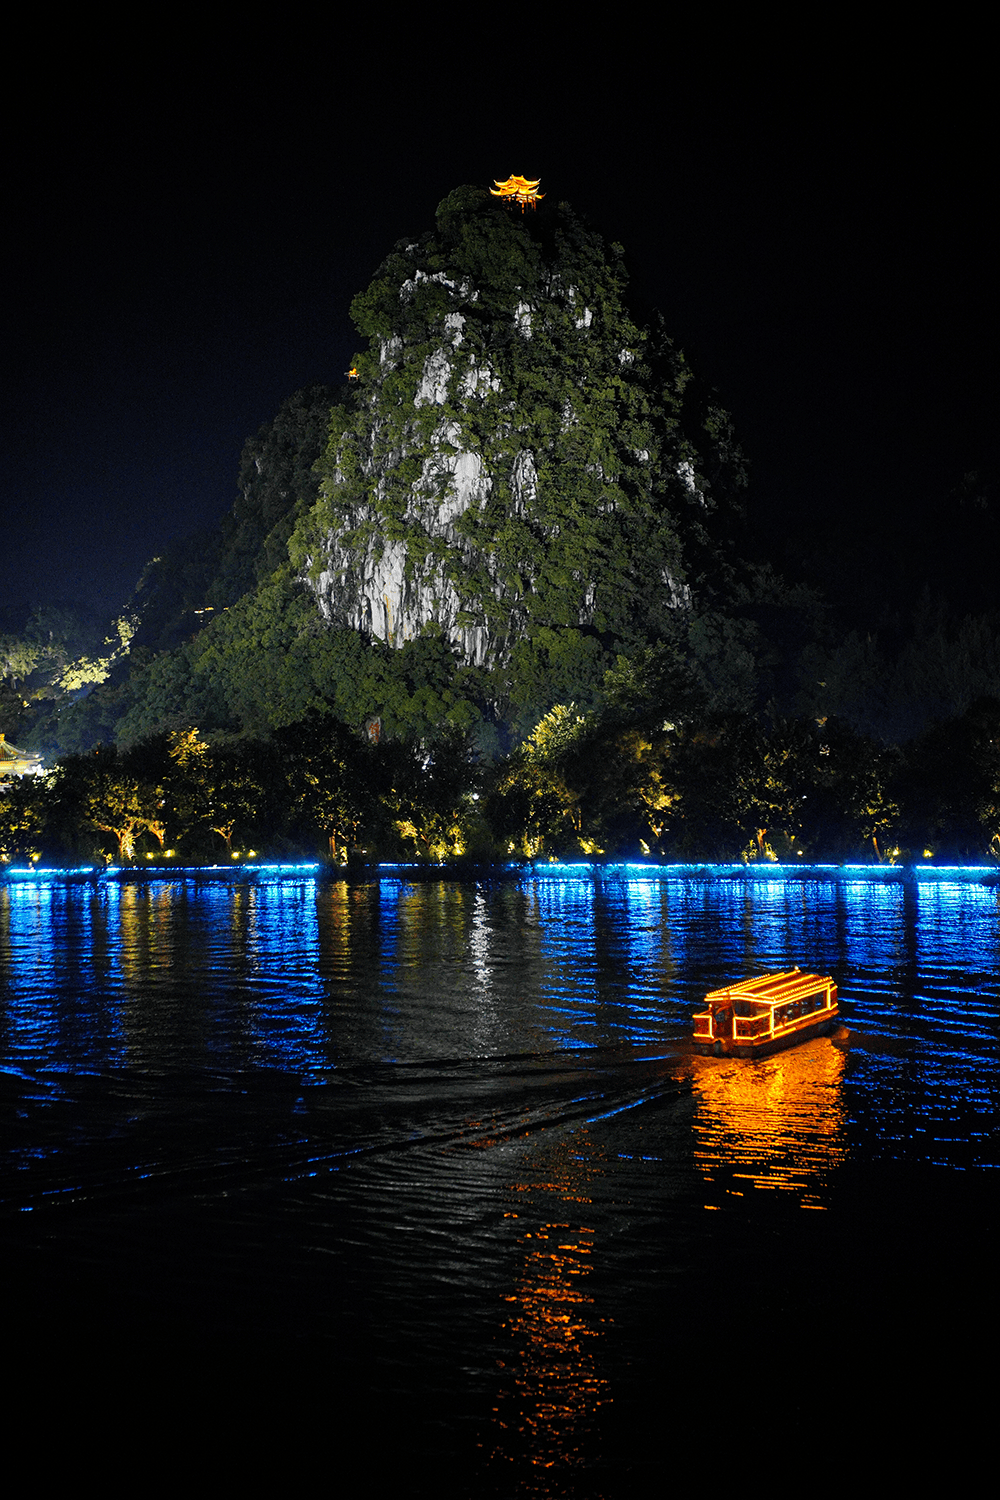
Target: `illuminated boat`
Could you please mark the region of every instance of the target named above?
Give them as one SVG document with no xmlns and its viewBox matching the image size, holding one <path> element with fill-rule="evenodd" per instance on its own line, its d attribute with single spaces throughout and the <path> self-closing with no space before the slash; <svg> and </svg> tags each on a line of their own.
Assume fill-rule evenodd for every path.
<svg viewBox="0 0 1000 1500">
<path fill-rule="evenodd" d="M 831 977 L 795 970 L 755 977 L 706 994 L 706 1009 L 694 1015 L 693 1050 L 706 1055 L 760 1057 L 833 1030 L 838 1014 L 837 988 Z"/>
</svg>

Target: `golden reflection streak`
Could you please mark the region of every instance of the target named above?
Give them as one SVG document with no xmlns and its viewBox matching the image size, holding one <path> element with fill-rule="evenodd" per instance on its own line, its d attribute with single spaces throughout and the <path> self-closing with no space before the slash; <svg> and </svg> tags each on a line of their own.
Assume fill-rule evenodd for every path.
<svg viewBox="0 0 1000 1500">
<path fill-rule="evenodd" d="M 118 960 L 120 974 L 127 990 L 144 991 L 150 971 L 171 968 L 173 960 L 171 934 L 175 916 L 175 894 L 167 884 L 153 887 L 130 883 L 121 887 L 116 917 Z"/>
<path fill-rule="evenodd" d="M 359 893 L 343 880 L 317 886 L 316 908 L 319 951 L 318 971 L 325 976 L 335 976 L 348 973 L 352 953 L 352 930 L 353 906 L 358 904 Z"/>
<path fill-rule="evenodd" d="M 802 1207 L 823 1208 L 827 1176 L 844 1161 L 847 1151 L 843 1081 L 846 1054 L 824 1037 L 763 1059 L 690 1059 L 696 1106 L 692 1129 L 694 1159 L 707 1183 L 720 1183 L 725 1192 L 739 1196 L 745 1186 L 798 1193 Z"/>
<path fill-rule="evenodd" d="M 549 1143 L 528 1158 L 536 1180 L 510 1183 L 507 1191 L 518 1195 L 518 1207 L 504 1217 L 526 1223 L 517 1240 L 522 1259 L 513 1290 L 506 1298 L 510 1313 L 502 1326 L 512 1346 L 509 1354 L 497 1361 L 505 1376 L 494 1407 L 495 1443 L 490 1462 L 531 1465 L 531 1474 L 522 1476 L 518 1494 L 550 1494 L 554 1475 L 583 1463 L 585 1454 L 593 1454 L 592 1426 L 599 1407 L 610 1400 L 607 1378 L 600 1372 L 595 1341 L 605 1320 L 594 1315 L 594 1299 L 583 1284 L 591 1269 L 594 1229 L 580 1219 L 590 1200 L 586 1190 L 588 1178 L 605 1175 L 585 1127 L 558 1143 Z M 540 1194 L 557 1196 L 563 1214 L 540 1223 L 533 1210 Z"/>
</svg>

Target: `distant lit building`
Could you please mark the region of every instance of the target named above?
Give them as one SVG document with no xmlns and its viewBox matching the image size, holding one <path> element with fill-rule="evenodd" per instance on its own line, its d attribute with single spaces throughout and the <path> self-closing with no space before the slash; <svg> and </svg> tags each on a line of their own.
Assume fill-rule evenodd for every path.
<svg viewBox="0 0 1000 1500">
<path fill-rule="evenodd" d="M 492 196 L 498 198 L 508 206 L 513 203 L 519 204 L 523 213 L 524 209 L 529 203 L 534 210 L 538 201 L 545 196 L 537 191 L 541 179 L 529 180 L 522 176 L 511 176 L 504 183 L 494 179 L 495 188 L 489 190 Z"/>
<path fill-rule="evenodd" d="M 22 752 L 7 741 L 4 734 L 0 732 L 0 778 L 7 776 L 38 775 L 43 769 L 41 755 Z"/>
</svg>

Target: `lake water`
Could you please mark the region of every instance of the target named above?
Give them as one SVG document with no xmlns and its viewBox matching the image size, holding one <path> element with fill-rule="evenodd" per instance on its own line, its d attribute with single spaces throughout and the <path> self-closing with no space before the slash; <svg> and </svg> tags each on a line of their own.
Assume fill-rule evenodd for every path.
<svg viewBox="0 0 1000 1500">
<path fill-rule="evenodd" d="M 191 881 L 0 886 L 0 1019 L 5 1350 L 47 1388 L 112 1379 L 116 1402 L 194 1402 L 218 1457 L 231 1440 L 252 1468 L 325 1452 L 341 1479 L 347 1452 L 401 1494 L 606 1496 L 644 1493 L 685 1450 L 733 1457 L 814 1437 L 816 1419 L 870 1432 L 940 1418 L 995 1331 L 994 1271 L 1000 982 L 999 890 L 968 883 L 572 876 L 478 881 L 199 883 Z M 820 1039 L 754 1064 L 692 1056 L 686 1039 L 704 992 L 752 973 L 796 964 L 836 976 L 848 1037 Z"/>
</svg>

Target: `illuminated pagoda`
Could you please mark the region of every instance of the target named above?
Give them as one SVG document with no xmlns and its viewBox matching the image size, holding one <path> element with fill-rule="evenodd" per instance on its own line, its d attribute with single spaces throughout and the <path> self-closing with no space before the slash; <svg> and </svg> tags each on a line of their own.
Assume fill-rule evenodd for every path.
<svg viewBox="0 0 1000 1500">
<path fill-rule="evenodd" d="M 522 176 L 511 175 L 504 183 L 494 180 L 495 188 L 490 190 L 491 195 L 500 199 L 509 207 L 512 203 L 520 204 L 522 213 L 528 204 L 535 208 L 538 200 L 546 196 L 537 192 L 541 179 L 531 181 Z"/>
<path fill-rule="evenodd" d="M 10 776 L 38 775 L 43 772 L 42 757 L 38 754 L 19 751 L 7 740 L 4 733 L 0 733 L 0 779 Z"/>
</svg>

